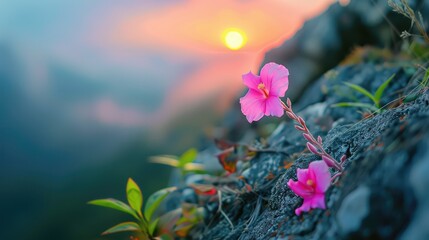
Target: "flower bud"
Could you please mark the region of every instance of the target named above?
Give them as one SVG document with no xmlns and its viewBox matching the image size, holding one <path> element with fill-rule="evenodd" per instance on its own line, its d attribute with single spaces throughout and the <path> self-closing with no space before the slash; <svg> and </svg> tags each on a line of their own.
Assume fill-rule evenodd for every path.
<svg viewBox="0 0 429 240">
<path fill-rule="evenodd" d="M 307 141 L 312 142 L 313 142 L 313 141 L 310 135 L 306 133 L 303 133 L 303 136 Z"/>
<path fill-rule="evenodd" d="M 298 130 L 300 131 L 304 131 L 306 130 L 302 127 L 297 125 L 293 126 Z"/>
<path fill-rule="evenodd" d="M 322 159 L 328 166 L 329 167 L 333 168 L 337 168 L 336 163 L 335 165 L 335 160 L 332 159 L 324 155 L 323 154 Z"/>
<path fill-rule="evenodd" d="M 320 153 L 316 147 L 312 144 L 308 142 L 307 143 L 307 148 L 313 153 L 317 155 L 320 155 Z"/>
<path fill-rule="evenodd" d="M 347 156 L 345 155 L 343 155 L 340 160 L 342 163 L 347 159 Z"/>
<path fill-rule="evenodd" d="M 294 119 L 295 119 L 295 116 L 291 113 L 287 111 L 286 110 L 286 114 L 287 114 L 289 118 Z"/>
</svg>

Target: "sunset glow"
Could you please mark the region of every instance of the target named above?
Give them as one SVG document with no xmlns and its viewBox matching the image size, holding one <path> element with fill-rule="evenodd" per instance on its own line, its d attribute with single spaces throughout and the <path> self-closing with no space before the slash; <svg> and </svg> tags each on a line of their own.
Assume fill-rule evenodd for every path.
<svg viewBox="0 0 429 240">
<path fill-rule="evenodd" d="M 225 46 L 232 50 L 238 50 L 242 48 L 246 43 L 246 35 L 241 31 L 237 29 L 229 29 L 224 33 L 223 40 Z"/>
<path fill-rule="evenodd" d="M 297 1 L 289 0 L 282 1 L 274 0 L 268 4 L 264 1 L 240 1 L 220 0 L 216 1 L 200 0 L 202 1 L 192 0 L 188 1 L 182 1 L 159 8 L 153 11 L 144 12 L 137 10 L 128 14 L 114 15 L 105 33 L 97 34 L 97 38 L 104 35 L 103 39 L 108 39 L 113 45 L 109 46 L 110 49 L 126 48 L 149 49 L 184 54 L 188 56 L 207 56 L 207 52 L 218 53 L 231 53 L 230 47 L 226 47 L 225 38 L 228 30 L 236 30 L 243 35 L 246 52 L 259 53 L 264 50 L 277 46 L 299 29 L 305 19 L 324 9 L 332 0 Z"/>
<path fill-rule="evenodd" d="M 156 112 L 144 115 L 144 122 L 151 120 L 161 127 L 162 119 L 170 119 L 176 114 L 180 114 L 183 109 L 189 109 L 192 104 L 201 102 L 201 99 L 213 98 L 217 94 L 222 93 L 222 100 L 217 100 L 214 108 L 220 112 L 228 109 L 242 87 L 240 76 L 244 72 L 257 71 L 265 51 L 278 46 L 286 39 L 294 34 L 302 25 L 305 20 L 323 10 L 332 0 L 295 1 L 291 0 L 273 0 L 268 4 L 264 1 L 240 1 L 220 0 L 216 1 L 202 0 L 192 0 L 188 1 L 179 1 L 158 7 L 151 11 L 137 9 L 126 14 L 111 12 L 108 28 L 97 28 L 98 33 L 93 39 L 100 39 L 110 51 L 124 59 L 130 58 L 138 60 L 138 69 L 142 69 L 142 56 L 164 56 L 156 61 L 160 67 L 153 73 L 159 76 L 167 72 L 163 70 L 166 65 L 175 66 L 186 63 L 182 66 L 190 69 L 181 74 L 160 78 L 159 83 L 172 88 L 166 90 L 165 99 L 158 99 L 161 104 Z M 147 59 L 147 64 L 151 65 L 151 59 Z M 131 66 L 129 62 L 124 61 L 127 66 Z M 134 54 L 143 52 L 143 55 Z"/>
</svg>

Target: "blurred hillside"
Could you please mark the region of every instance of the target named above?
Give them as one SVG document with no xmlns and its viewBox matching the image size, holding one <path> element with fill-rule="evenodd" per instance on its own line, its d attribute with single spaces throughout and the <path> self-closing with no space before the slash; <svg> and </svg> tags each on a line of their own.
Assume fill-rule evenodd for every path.
<svg viewBox="0 0 429 240">
<path fill-rule="evenodd" d="M 0 119 L 0 149 L 1 163 L 0 172 L 0 210 L 3 216 L 1 220 L 0 239 L 14 239 L 18 234 L 20 239 L 49 239 L 55 235 L 65 239 L 95 239 L 103 229 L 122 215 L 100 212 L 103 216 L 91 214 L 98 211 L 84 204 L 89 200 L 117 194 L 117 198 L 124 198 L 124 185 L 128 177 L 132 177 L 142 185 L 144 195 L 148 196 L 152 192 L 167 185 L 170 168 L 148 163 L 147 156 L 165 154 L 179 154 L 191 146 L 198 147 L 204 134 L 203 130 L 214 124 L 219 117 L 216 111 L 205 111 L 214 108 L 212 100 L 201 102 L 199 108 L 187 110 L 170 121 L 162 130 L 145 128 L 140 125 L 129 127 L 106 125 L 90 119 L 83 121 L 76 115 L 74 103 L 89 101 L 106 88 L 105 84 L 96 84 L 88 85 L 87 82 L 93 82 L 90 78 L 56 62 L 48 62 L 45 74 L 49 75 L 49 87 L 40 93 L 34 93 L 35 89 L 28 87 L 27 79 L 22 70 L 26 68 L 26 63 L 10 46 L 2 44 L 0 48 L 0 90 L 2 115 Z M 134 103 L 144 105 L 147 99 L 156 101 L 157 97 L 145 96 L 148 98 Z"/>
</svg>

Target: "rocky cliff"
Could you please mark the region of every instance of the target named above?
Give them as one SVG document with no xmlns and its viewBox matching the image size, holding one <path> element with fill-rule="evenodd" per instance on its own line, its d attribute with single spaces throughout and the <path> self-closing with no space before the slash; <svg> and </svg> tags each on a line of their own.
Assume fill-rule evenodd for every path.
<svg viewBox="0 0 429 240">
<path fill-rule="evenodd" d="M 305 148 L 305 140 L 290 120 L 283 121 L 265 142 L 260 142 L 253 146 L 274 151 L 260 152 L 247 163 L 238 166 L 237 181 L 219 181 L 215 184 L 218 190 L 227 189 L 219 200 L 221 205 L 215 201 L 209 201 L 204 205 L 205 222 L 190 232 L 190 238 L 203 239 L 429 239 L 429 173 L 429 96 L 428 87 L 421 84 L 427 67 L 429 48 L 418 40 L 409 42 L 400 40 L 395 33 L 398 29 L 408 29 L 410 22 L 389 9 L 385 1 L 353 1 L 346 6 L 335 4 L 320 16 L 306 23 L 302 30 L 280 47 L 269 52 L 265 57 L 266 62 L 273 61 L 283 64 L 290 69 L 291 94 L 300 110 L 298 114 L 304 118 L 313 134 L 323 136 L 325 150 L 337 159 L 346 154 L 345 173 L 329 189 L 326 195 L 327 210 L 316 209 L 297 217 L 293 211 L 302 204 L 302 199 L 294 194 L 286 184 L 289 179 L 296 179 L 296 168 L 307 168 L 309 163 L 319 159 Z M 345 82 L 359 85 L 373 94 L 390 76 L 394 76 L 381 99 L 381 110 L 375 111 L 353 107 L 334 107 L 335 103 L 344 102 L 371 103 L 370 99 L 346 86 Z M 414 1 L 409 4 L 423 12 L 428 12 L 428 1 Z M 376 47 L 355 48 L 359 45 L 371 45 Z M 201 200 L 185 200 L 189 202 L 201 202 Z M 199 177 L 197 183 L 205 183 Z"/>
<path fill-rule="evenodd" d="M 429 169 L 429 94 L 426 89 L 416 91 L 416 85 L 411 84 L 414 74 L 410 74 L 405 71 L 401 62 L 384 61 L 379 63 L 363 62 L 358 64 L 338 66 L 317 81 L 316 86 L 320 86 L 325 91 L 309 91 L 301 97 L 311 99 L 317 102 L 306 107 L 299 114 L 304 117 L 313 133 L 324 137 L 324 147 L 331 155 L 338 159 L 345 153 L 348 157 L 346 164 L 346 172 L 328 191 L 326 196 L 327 210 L 313 210 L 300 216 L 295 215 L 294 210 L 301 205 L 302 199 L 295 195 L 286 185 L 288 179 L 296 179 L 296 168 L 307 168 L 310 162 L 319 159 L 305 149 L 305 140 L 289 121 L 280 125 L 268 140 L 268 148 L 277 149 L 280 153 L 260 153 L 252 160 L 249 168 L 243 171 L 242 175 L 248 184 L 254 187 L 251 191 L 224 198 L 223 209 L 234 224 L 234 229 L 223 216 L 217 216 L 215 222 L 210 224 L 201 239 L 267 239 L 271 238 L 300 239 L 429 239 L 429 228 L 422 227 L 429 221 L 428 200 L 428 189 L 429 179 L 426 173 Z M 355 108 L 332 108 L 332 104 L 340 102 L 352 92 L 340 88 L 343 82 L 352 82 L 373 91 L 393 73 L 396 75 L 383 100 L 386 106 L 380 114 L 367 116 Z M 406 96 L 417 96 L 415 100 L 405 103 Z M 293 163 L 289 168 L 287 163 Z"/>
</svg>

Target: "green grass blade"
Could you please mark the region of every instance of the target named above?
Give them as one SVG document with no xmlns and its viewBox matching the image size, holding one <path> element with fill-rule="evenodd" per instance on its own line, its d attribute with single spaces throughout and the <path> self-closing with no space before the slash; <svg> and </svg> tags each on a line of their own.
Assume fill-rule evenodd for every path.
<svg viewBox="0 0 429 240">
<path fill-rule="evenodd" d="M 403 100 L 403 103 L 406 103 L 411 102 L 416 100 L 420 95 L 421 94 L 418 93 L 414 94 L 410 94 L 406 96 Z"/>
<path fill-rule="evenodd" d="M 336 104 L 330 105 L 333 107 L 353 107 L 364 108 L 368 109 L 372 111 L 378 111 L 380 110 L 372 105 L 365 103 L 347 102 L 341 102 Z"/>
<path fill-rule="evenodd" d="M 132 178 L 129 178 L 127 184 L 126 190 L 127 198 L 128 202 L 132 209 L 134 209 L 139 215 L 142 219 L 142 214 L 141 210 L 143 203 L 143 198 L 142 193 L 139 187 Z"/>
<path fill-rule="evenodd" d="M 383 95 L 384 91 L 391 81 L 392 81 L 396 74 L 392 74 L 385 82 L 378 87 L 374 95 L 374 99 L 375 97 L 377 107 L 379 107 L 380 101 Z"/>
<path fill-rule="evenodd" d="M 121 232 L 130 231 L 141 231 L 141 229 L 137 223 L 133 222 L 123 222 L 112 227 L 103 232 L 102 235 L 104 235 Z"/>
<path fill-rule="evenodd" d="M 163 200 L 164 200 L 166 196 L 177 188 L 174 187 L 170 187 L 172 188 L 168 188 L 162 189 L 154 193 L 150 196 L 146 202 L 144 211 L 144 215 L 149 223 L 150 221 L 151 223 L 151 218 L 156 209 L 157 209 L 162 201 Z"/>
<path fill-rule="evenodd" d="M 370 99 L 376 104 L 377 102 L 374 96 L 369 92 L 365 89 L 355 84 L 349 83 L 346 82 L 345 84 L 349 87 L 358 92 L 364 95 Z"/>
<path fill-rule="evenodd" d="M 429 81 L 429 68 L 427 69 L 426 70 L 425 74 L 421 83 L 422 87 L 426 87 L 428 85 Z"/>
<path fill-rule="evenodd" d="M 100 206 L 113 209 L 127 213 L 131 215 L 137 219 L 137 220 L 141 220 L 137 214 L 137 212 L 135 211 L 129 206 L 123 202 L 112 198 L 108 198 L 106 199 L 99 199 L 88 202 L 88 204 Z"/>
</svg>

